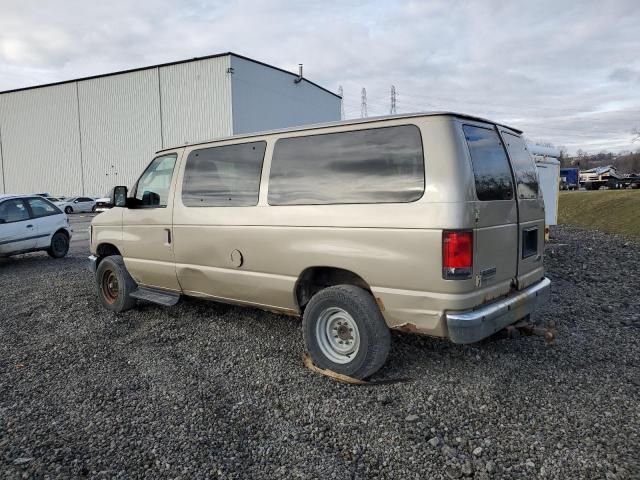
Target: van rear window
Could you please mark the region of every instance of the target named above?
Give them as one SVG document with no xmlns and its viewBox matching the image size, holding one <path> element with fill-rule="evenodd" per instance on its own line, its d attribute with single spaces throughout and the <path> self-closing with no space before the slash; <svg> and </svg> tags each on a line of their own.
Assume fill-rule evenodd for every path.
<svg viewBox="0 0 640 480">
<path fill-rule="evenodd" d="M 513 198 L 513 189 L 511 172 L 505 151 L 497 132 L 491 129 L 468 125 L 464 125 L 463 130 L 471 157 L 475 181 L 476 192 L 478 199 L 482 201 L 501 200 L 509 200 Z"/>
<path fill-rule="evenodd" d="M 399 203 L 415 201 L 423 195 L 425 186 L 423 147 L 419 129 L 413 125 L 399 126 L 279 139 L 276 143 L 273 155 L 270 176 L 268 202 L 272 205 L 296 205 L 383 203 Z"/>
<path fill-rule="evenodd" d="M 516 177 L 518 197 L 522 199 L 533 199 L 538 197 L 538 176 L 536 167 L 534 161 L 526 147 L 524 140 L 520 137 L 504 131 L 503 135 Z"/>
</svg>

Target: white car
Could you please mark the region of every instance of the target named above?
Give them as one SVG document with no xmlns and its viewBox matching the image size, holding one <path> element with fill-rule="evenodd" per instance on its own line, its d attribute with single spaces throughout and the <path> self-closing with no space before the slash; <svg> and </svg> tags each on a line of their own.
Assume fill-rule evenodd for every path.
<svg viewBox="0 0 640 480">
<path fill-rule="evenodd" d="M 0 195 L 0 257 L 41 250 L 45 251 L 54 258 L 61 258 L 67 254 L 72 234 L 67 215 L 52 203 L 42 197 L 34 196 Z"/>
<path fill-rule="evenodd" d="M 113 207 L 110 196 L 106 197 L 97 198 L 96 201 L 96 205 L 95 212 L 102 212 L 110 209 Z"/>
<path fill-rule="evenodd" d="M 95 211 L 96 202 L 94 199 L 87 197 L 72 197 L 53 203 L 62 210 L 67 214 L 85 212 L 91 212 Z"/>
</svg>

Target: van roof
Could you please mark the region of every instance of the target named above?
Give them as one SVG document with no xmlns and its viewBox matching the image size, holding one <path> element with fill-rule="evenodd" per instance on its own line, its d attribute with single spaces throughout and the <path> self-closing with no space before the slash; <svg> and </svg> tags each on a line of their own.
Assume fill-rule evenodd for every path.
<svg viewBox="0 0 640 480">
<path fill-rule="evenodd" d="M 329 127 L 377 122 L 392 119 L 414 118 L 418 117 L 437 116 L 452 116 L 465 119 L 489 123 L 507 128 L 519 134 L 523 133 L 521 130 L 480 117 L 466 114 L 448 111 L 435 111 L 431 112 L 421 112 L 406 114 L 389 115 L 346 120 L 305 125 L 301 126 L 270 130 L 215 138 L 205 141 L 189 143 L 188 142 L 182 145 L 176 145 L 158 150 L 157 153 L 173 149 L 206 144 L 237 139 L 256 137 L 267 135 L 318 129 Z"/>
</svg>

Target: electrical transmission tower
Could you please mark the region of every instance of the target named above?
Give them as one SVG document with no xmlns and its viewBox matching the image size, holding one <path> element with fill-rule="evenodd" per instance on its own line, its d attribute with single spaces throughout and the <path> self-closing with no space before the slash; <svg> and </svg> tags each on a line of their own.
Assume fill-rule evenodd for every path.
<svg viewBox="0 0 640 480">
<path fill-rule="evenodd" d="M 344 97 L 343 88 L 340 84 L 338 91 L 339 94 L 341 99 L 340 102 L 340 108 L 341 120 L 343 120 L 345 119 L 344 108 Z"/>
<path fill-rule="evenodd" d="M 390 110 L 390 114 L 393 115 L 397 113 L 396 104 L 397 97 L 396 90 L 395 86 L 393 84 L 391 87 L 391 97 Z"/>
<path fill-rule="evenodd" d="M 366 88 L 363 87 L 361 93 L 361 118 L 364 118 L 368 117 L 367 108 L 367 97 Z"/>
</svg>

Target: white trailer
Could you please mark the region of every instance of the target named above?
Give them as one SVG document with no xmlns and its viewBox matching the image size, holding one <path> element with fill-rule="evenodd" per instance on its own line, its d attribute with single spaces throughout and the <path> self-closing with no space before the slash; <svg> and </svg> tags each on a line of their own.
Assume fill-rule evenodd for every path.
<svg viewBox="0 0 640 480">
<path fill-rule="evenodd" d="M 560 152 L 555 148 L 528 143 L 527 146 L 535 161 L 538 171 L 540 189 L 541 189 L 545 207 L 545 238 L 549 239 L 549 226 L 557 224 L 560 177 L 560 162 L 558 159 Z"/>
</svg>

